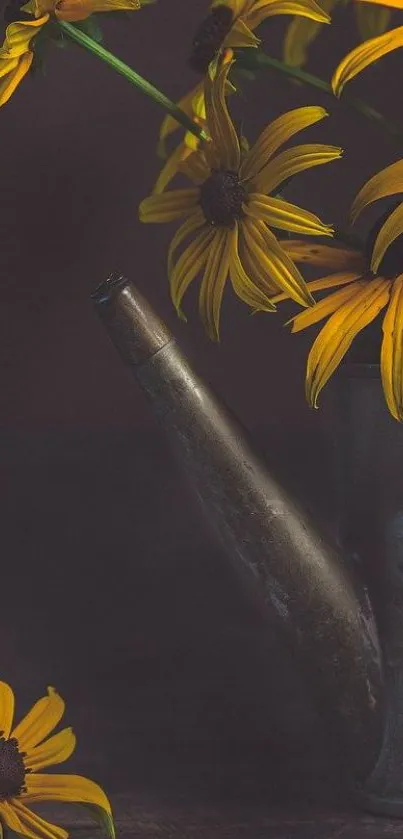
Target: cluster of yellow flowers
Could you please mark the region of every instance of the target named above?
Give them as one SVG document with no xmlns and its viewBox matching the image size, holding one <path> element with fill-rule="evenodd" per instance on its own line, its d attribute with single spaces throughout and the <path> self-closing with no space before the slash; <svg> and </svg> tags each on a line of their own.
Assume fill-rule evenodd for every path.
<svg viewBox="0 0 403 839">
<path fill-rule="evenodd" d="M 333 237 L 334 229 L 308 210 L 292 204 L 279 195 L 286 181 L 307 169 L 339 159 L 343 151 L 339 147 L 311 143 L 280 149 L 297 133 L 328 115 L 322 107 L 308 106 L 288 111 L 266 127 L 250 149 L 238 134 L 228 111 L 228 97 L 236 91 L 229 75 L 240 54 L 261 47 L 256 31 L 262 22 L 275 15 L 292 15 L 284 43 L 284 59 L 295 68 L 305 61 L 308 46 L 329 18 L 336 0 L 225 0 L 212 0 L 193 41 L 190 64 L 199 74 L 200 82 L 177 103 L 194 131 L 188 130 L 163 165 L 152 194 L 140 203 L 141 222 L 183 221 L 173 238 L 168 255 L 168 275 L 172 299 L 179 315 L 185 291 L 200 274 L 199 311 L 210 338 L 218 340 L 221 302 L 228 279 L 237 296 L 255 311 L 275 312 L 278 302 L 290 298 L 304 309 L 291 320 L 294 333 L 327 318 L 309 353 L 305 390 L 310 403 L 316 407 L 318 395 L 347 352 L 356 336 L 386 308 L 380 362 L 385 397 L 393 417 L 403 421 L 403 272 L 401 240 L 403 236 L 403 204 L 399 204 L 376 226 L 363 252 L 337 245 L 317 245 L 288 235 Z M 17 0 L 10 0 L 9 7 L 16 10 L 0 52 L 0 104 L 6 102 L 30 67 L 33 56 L 31 44 L 49 21 L 82 21 L 95 12 L 140 9 L 143 0 L 31 0 L 21 8 Z M 390 17 L 389 7 L 403 8 L 403 0 L 354 0 L 361 43 L 341 61 L 332 78 L 332 92 L 339 97 L 346 83 L 383 55 L 403 45 L 403 25 L 386 31 Z M 358 193 L 350 213 L 353 221 L 371 202 L 403 192 L 403 161 L 397 161 L 373 177 Z M 180 126 L 171 111 L 161 125 L 160 139 L 163 144 Z M 308 265 L 327 271 L 326 276 L 306 282 L 297 265 Z M 168 189 L 176 175 L 188 177 L 189 188 Z M 338 289 L 316 302 L 312 293 Z M 278 237 L 272 230 L 286 231 Z"/>
</svg>

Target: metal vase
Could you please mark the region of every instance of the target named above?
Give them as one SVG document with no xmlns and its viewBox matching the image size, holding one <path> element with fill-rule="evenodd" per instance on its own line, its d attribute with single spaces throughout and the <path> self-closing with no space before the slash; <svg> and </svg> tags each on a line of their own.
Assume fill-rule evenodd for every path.
<svg viewBox="0 0 403 839">
<path fill-rule="evenodd" d="M 366 808 L 374 812 L 402 817 L 403 813 L 403 425 L 394 420 L 388 411 L 382 389 L 378 364 L 347 364 L 341 367 L 324 393 L 322 412 L 332 444 L 338 516 L 337 527 L 339 544 L 350 563 L 368 587 L 375 612 L 383 654 L 387 701 L 383 744 L 377 764 L 364 785 L 357 787 L 357 800 Z"/>
</svg>

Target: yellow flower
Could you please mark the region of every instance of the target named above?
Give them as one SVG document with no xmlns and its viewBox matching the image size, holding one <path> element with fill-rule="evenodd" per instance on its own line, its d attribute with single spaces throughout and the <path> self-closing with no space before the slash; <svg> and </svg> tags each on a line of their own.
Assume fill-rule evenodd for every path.
<svg viewBox="0 0 403 839">
<path fill-rule="evenodd" d="M 340 96 L 345 85 L 352 79 L 373 63 L 390 52 L 398 48 L 403 46 L 403 26 L 399 26 L 382 34 L 365 41 L 354 49 L 343 58 L 332 77 L 332 87 L 336 96 Z M 386 6 L 399 9 L 403 9 L 403 0 L 387 0 L 385 3 L 378 0 L 365 0 L 365 6 Z"/>
<path fill-rule="evenodd" d="M 332 146 L 308 144 L 288 149 L 274 157 L 275 152 L 296 133 L 326 116 L 324 109 L 317 107 L 302 107 L 284 114 L 267 127 L 243 159 L 238 137 L 228 112 L 224 92 L 229 65 L 226 61 L 219 69 L 214 81 L 208 76 L 205 84 L 206 122 L 211 140 L 188 158 L 183 168 L 193 183 L 192 188 L 172 190 L 146 198 L 140 205 L 140 219 L 144 222 L 169 222 L 182 216 L 186 219 L 174 237 L 169 250 L 168 270 L 172 300 L 179 314 L 183 296 L 193 279 L 203 270 L 199 299 L 200 315 L 211 338 L 218 339 L 220 309 L 225 285 L 229 275 L 235 293 L 254 310 L 274 310 L 270 299 L 275 289 L 282 289 L 303 306 L 311 305 L 312 299 L 299 272 L 280 245 L 272 232 L 271 227 L 307 234 L 331 236 L 334 231 L 316 216 L 278 197 L 268 197 L 266 193 L 276 193 L 283 182 L 297 173 L 340 157 L 341 149 Z M 176 260 L 176 250 L 189 235 L 195 237 Z"/>
<path fill-rule="evenodd" d="M 322 278 L 306 283 L 311 292 L 339 287 L 337 291 L 320 300 L 308 311 L 302 312 L 292 319 L 292 331 L 297 332 L 328 317 L 327 321 L 314 342 L 308 358 L 306 381 L 306 391 L 309 402 L 316 408 L 320 392 L 340 363 L 357 335 L 387 307 L 383 322 L 383 336 L 380 357 L 382 382 L 387 404 L 392 415 L 399 421 L 403 419 L 403 204 L 399 203 L 386 217 L 382 217 L 372 232 L 366 249 L 370 256 L 354 250 L 346 250 L 335 247 L 323 247 L 296 240 L 283 243 L 289 256 L 297 262 L 328 269 L 331 273 Z M 373 201 L 403 192 L 403 159 L 384 169 L 367 182 L 356 197 L 352 207 L 353 220 Z M 278 295 L 273 302 L 285 299 L 287 295 Z"/>
<path fill-rule="evenodd" d="M 198 73 L 205 76 L 212 61 L 216 59 L 223 50 L 236 48 L 257 47 L 261 41 L 253 32 L 266 18 L 284 14 L 300 15 L 324 23 L 330 23 L 330 16 L 313 0 L 223 0 L 212 0 L 208 17 L 202 22 L 193 39 L 191 56 L 189 60 L 190 66 Z M 193 100 L 203 92 L 203 79 L 178 102 L 178 106 L 192 119 L 193 113 Z M 161 127 L 160 138 L 164 139 L 179 127 L 178 122 L 169 114 L 164 120 Z"/>
<path fill-rule="evenodd" d="M 306 18 L 295 17 L 288 26 L 286 32 L 283 51 L 284 61 L 292 66 L 302 66 L 306 63 L 308 55 L 308 49 L 322 29 L 323 23 Z M 360 2 L 360 0 L 354 0 L 354 9 L 357 27 L 361 41 L 377 36 L 384 32 L 389 23 L 391 14 L 390 10 L 382 6 L 377 6 L 368 2 Z M 348 5 L 349 0 L 326 0 L 321 0 L 322 9 L 330 14 L 337 5 Z"/>
<path fill-rule="evenodd" d="M 33 60 L 34 54 L 32 42 L 48 22 L 52 14 L 59 20 L 71 21 L 83 20 L 94 12 L 102 12 L 125 9 L 130 10 L 140 9 L 141 0 L 31 0 L 23 7 L 15 0 L 9 0 L 4 12 L 5 19 L 11 21 L 6 29 L 5 39 L 0 51 L 0 107 L 6 103 L 29 70 Z M 29 14 L 34 16 L 32 20 L 28 18 Z"/>
<path fill-rule="evenodd" d="M 111 838 L 115 836 L 110 804 L 104 792 L 98 785 L 82 776 L 43 774 L 42 770 L 67 760 L 74 750 L 76 741 L 71 728 L 66 728 L 46 740 L 62 718 L 64 711 L 64 702 L 53 688 L 48 688 L 48 696 L 41 698 L 32 708 L 22 721 L 13 728 L 14 704 L 14 694 L 8 684 L 0 681 L 0 821 L 2 826 L 31 839 L 67 839 L 68 831 L 46 821 L 26 806 L 49 800 L 80 803 L 96 809 L 100 814 Z"/>
</svg>

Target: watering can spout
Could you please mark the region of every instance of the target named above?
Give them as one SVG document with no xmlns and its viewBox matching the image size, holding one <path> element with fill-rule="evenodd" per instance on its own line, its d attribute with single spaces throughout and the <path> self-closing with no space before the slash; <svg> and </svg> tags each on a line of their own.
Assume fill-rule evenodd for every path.
<svg viewBox="0 0 403 839">
<path fill-rule="evenodd" d="M 268 614 L 275 616 L 295 650 L 295 656 L 334 735 L 341 742 L 347 769 L 359 783 L 372 771 L 380 752 L 383 729 L 383 688 L 381 658 L 376 627 L 365 586 L 357 586 L 343 559 L 324 539 L 257 456 L 242 427 L 195 372 L 167 329 L 132 283 L 121 277 L 112 277 L 95 291 L 94 297 L 97 310 L 123 360 L 130 365 L 170 440 L 178 458 L 233 566 L 242 576 L 249 591 L 256 593 L 256 604 Z"/>
</svg>

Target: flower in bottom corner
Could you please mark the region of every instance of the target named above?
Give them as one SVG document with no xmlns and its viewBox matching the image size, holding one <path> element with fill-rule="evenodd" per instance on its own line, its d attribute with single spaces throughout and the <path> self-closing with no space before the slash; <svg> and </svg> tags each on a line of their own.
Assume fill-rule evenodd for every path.
<svg viewBox="0 0 403 839">
<path fill-rule="evenodd" d="M 139 208 L 140 220 L 144 222 L 167 222 L 184 217 L 184 222 L 172 240 L 168 256 L 168 271 L 172 301 L 180 315 L 183 295 L 199 273 L 203 273 L 199 297 L 199 312 L 211 339 L 218 339 L 221 302 L 228 276 L 238 297 L 255 310 L 271 310 L 275 308 L 269 299 L 278 290 L 284 290 L 301 305 L 310 306 L 313 300 L 299 271 L 279 243 L 271 227 L 310 235 L 331 236 L 334 230 L 312 213 L 270 193 L 276 193 L 282 183 L 297 173 L 340 157 L 342 151 L 337 147 L 315 144 L 299 145 L 274 156 L 278 149 L 296 133 L 322 119 L 327 114 L 321 107 L 302 107 L 282 115 L 264 130 L 252 148 L 243 157 L 238 137 L 228 112 L 225 97 L 226 80 L 230 62 L 223 62 L 214 79 L 207 77 L 205 86 L 206 124 L 210 140 L 200 145 L 199 149 L 187 158 L 182 167 L 192 182 L 190 189 L 171 189 L 161 194 L 154 194 L 142 201 Z M 177 259 L 176 251 L 191 236 L 192 240 Z"/>
<path fill-rule="evenodd" d="M 379 219 L 369 235 L 366 247 L 362 251 L 319 246 L 297 240 L 289 240 L 283 244 L 288 253 L 296 262 L 324 268 L 332 273 L 307 283 L 311 292 L 337 288 L 338 290 L 324 297 L 311 308 L 292 318 L 292 332 L 298 332 L 326 318 L 326 322 L 314 341 L 308 357 L 306 377 L 306 396 L 311 405 L 317 407 L 319 394 L 339 365 L 356 337 L 377 318 L 386 307 L 386 312 L 383 318 L 380 357 L 381 374 L 384 393 L 389 410 L 396 420 L 403 421 L 403 203 L 399 203 Z M 352 216 L 354 220 L 364 208 L 376 200 L 403 192 L 403 159 L 379 172 L 363 186 L 352 205 Z M 278 295 L 273 302 L 286 299 L 287 295 Z"/>
<path fill-rule="evenodd" d="M 30 809 L 32 805 L 46 801 L 73 802 L 87 806 L 93 814 L 99 816 L 110 839 L 114 839 L 115 833 L 110 804 L 103 790 L 91 780 L 77 775 L 47 774 L 42 771 L 53 765 L 61 763 L 68 759 L 74 751 L 76 740 L 71 728 L 66 728 L 53 736 L 48 737 L 61 720 L 64 712 L 64 702 L 53 688 L 48 688 L 48 695 L 40 699 L 17 725 L 13 727 L 14 705 L 14 693 L 8 684 L 0 681 L 0 834 L 4 826 L 19 835 L 33 839 L 67 839 L 69 834 L 66 830 L 47 821 Z"/>
</svg>

